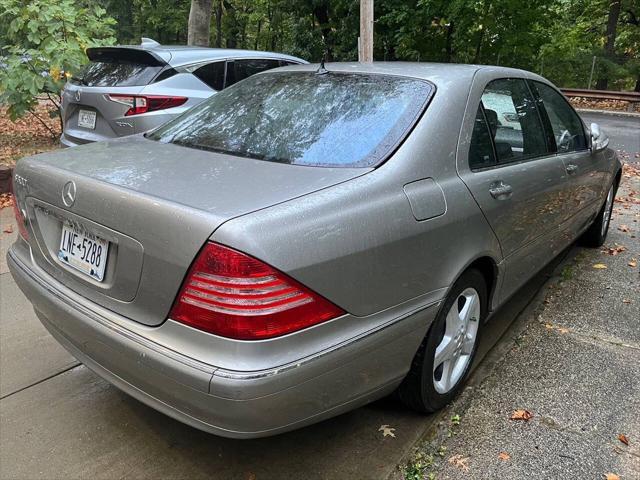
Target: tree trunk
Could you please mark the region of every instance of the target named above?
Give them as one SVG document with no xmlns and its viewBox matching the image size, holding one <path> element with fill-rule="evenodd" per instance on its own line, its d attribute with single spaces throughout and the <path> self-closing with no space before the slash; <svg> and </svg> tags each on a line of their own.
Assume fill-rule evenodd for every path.
<svg viewBox="0 0 640 480">
<path fill-rule="evenodd" d="M 215 48 L 221 48 L 222 44 L 222 26 L 223 4 L 223 0 L 217 0 L 216 9 L 216 35 Z"/>
<path fill-rule="evenodd" d="M 261 32 L 262 23 L 262 19 L 259 19 L 257 25 L 257 29 L 254 44 L 254 50 L 258 50 L 259 40 L 259 39 Z"/>
<path fill-rule="evenodd" d="M 330 25 L 329 8 L 328 2 L 322 2 L 322 3 L 313 8 L 313 14 L 319 25 L 324 40 L 326 57 L 326 62 L 331 62 L 333 59 L 333 37 Z"/>
<path fill-rule="evenodd" d="M 453 58 L 453 35 L 455 26 L 453 20 L 451 20 L 448 25 L 447 28 L 446 44 L 445 48 L 446 54 L 445 62 L 450 63 Z"/>
<path fill-rule="evenodd" d="M 610 61 L 614 61 L 614 56 L 615 52 L 614 50 L 617 31 L 617 26 L 621 8 L 621 0 L 610 0 L 609 11 L 607 23 L 606 33 L 605 56 Z M 606 90 L 608 87 L 608 77 L 602 77 L 597 80 L 596 89 L 601 90 Z"/>
<path fill-rule="evenodd" d="M 640 92 L 640 74 L 637 78 L 634 90 L 636 92 Z"/>
<path fill-rule="evenodd" d="M 236 49 L 238 45 L 238 38 L 240 31 L 237 17 L 235 8 L 233 4 L 229 2 L 225 2 L 225 10 L 227 17 L 227 30 L 226 34 L 225 43 L 226 48 Z"/>
<path fill-rule="evenodd" d="M 192 0 L 191 5 L 188 22 L 188 45 L 202 46 L 209 47 L 210 26 L 212 7 L 212 0 Z"/>
<path fill-rule="evenodd" d="M 479 33 L 475 51 L 475 54 L 472 63 L 476 64 L 480 63 L 480 61 L 481 49 L 484 36 L 484 29 L 485 28 L 481 29 Z"/>
</svg>

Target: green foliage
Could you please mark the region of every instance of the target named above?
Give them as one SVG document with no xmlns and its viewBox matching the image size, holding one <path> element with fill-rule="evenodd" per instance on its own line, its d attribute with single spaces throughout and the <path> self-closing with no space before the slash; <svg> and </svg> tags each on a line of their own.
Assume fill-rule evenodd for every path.
<svg viewBox="0 0 640 480">
<path fill-rule="evenodd" d="M 593 87 L 596 78 L 608 78 L 610 89 L 632 89 L 636 80 L 640 86 L 640 26 L 637 21 L 640 17 L 640 4 L 635 0 L 622 0 L 621 13 L 618 22 L 614 56 L 608 59 L 605 52 L 607 15 L 611 4 L 610 0 L 560 0 L 551 9 L 551 16 L 554 20 L 547 31 L 548 40 L 541 46 L 538 54 L 539 62 L 545 76 L 561 86 L 586 88 L 594 56 L 596 57 Z"/>
<path fill-rule="evenodd" d="M 387 0 L 375 2 L 375 59 L 493 64 L 522 68 L 542 73 L 560 85 L 570 87 L 587 87 L 593 56 L 597 57 L 594 79 L 606 77 L 613 88 L 630 89 L 640 77 L 640 5 L 637 0 L 622 0 L 615 45 L 616 56 L 609 57 L 604 50 L 607 17 L 612 0 Z M 210 45 L 215 46 L 280 51 L 316 62 L 325 54 L 330 60 L 352 61 L 357 59 L 357 40 L 359 32 L 359 0 L 213 0 Z M 98 0 L 119 21 L 115 29 L 120 43 L 138 43 L 141 36 L 149 36 L 164 44 L 186 43 L 190 0 Z"/>
<path fill-rule="evenodd" d="M 559 85 L 567 87 L 587 87 L 592 61 L 596 57 L 592 86 L 596 80 L 606 79 L 610 89 L 640 89 L 640 5 L 637 0 L 620 0 L 621 4 L 613 54 L 605 49 L 607 22 L 612 0 L 387 0 L 375 2 L 375 59 L 493 64 L 522 68 L 541 73 Z M 34 107 L 36 94 L 48 94 L 55 100 L 64 82 L 63 74 L 77 72 L 86 61 L 84 49 L 92 45 L 137 44 L 142 36 L 151 37 L 163 44 L 186 44 L 190 0 L 0 0 L 0 98 L 0 102 L 8 104 L 11 118 L 17 118 Z M 279 51 L 317 62 L 325 55 L 328 60 L 352 61 L 357 59 L 357 40 L 359 33 L 359 0 L 213 0 L 210 46 Z"/>
<path fill-rule="evenodd" d="M 112 27 L 116 22 L 106 15 L 105 9 L 91 3 L 79 6 L 77 1 L 69 0 L 0 0 L 0 21 L 7 24 L 2 39 L 2 56 L 0 61 L 4 64 L 0 72 L 0 103 L 8 105 L 8 113 L 12 121 L 32 110 L 37 102 L 37 95 L 47 95 L 55 104 L 59 105 L 59 95 L 67 77 L 79 71 L 88 60 L 85 53 L 87 47 L 113 44 L 115 40 Z"/>
</svg>

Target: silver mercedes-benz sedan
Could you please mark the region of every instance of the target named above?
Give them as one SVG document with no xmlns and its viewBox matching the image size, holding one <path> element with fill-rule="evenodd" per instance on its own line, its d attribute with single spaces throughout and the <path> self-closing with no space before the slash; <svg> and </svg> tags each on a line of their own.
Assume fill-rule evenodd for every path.
<svg viewBox="0 0 640 480">
<path fill-rule="evenodd" d="M 67 83 L 62 93 L 62 112 L 64 127 L 60 143 L 67 147 L 148 131 L 177 116 L 223 89 L 256 73 L 283 66 L 308 63 L 302 59 L 278 53 L 244 50 L 208 48 L 187 46 L 165 46 L 144 37 L 141 46 L 96 47 L 87 49 L 87 55 L 90 62 L 83 70 L 74 74 Z"/>
<path fill-rule="evenodd" d="M 21 235 L 7 255 L 11 272 L 51 334 L 90 369 L 137 399 L 185 423 L 222 436 L 246 438 L 276 434 L 328 418 L 395 392 L 410 408 L 433 412 L 448 403 L 465 382 L 483 329 L 491 328 L 490 315 L 551 259 L 577 239 L 590 246 L 601 246 L 607 233 L 614 195 L 621 177 L 621 164 L 596 124 L 587 127 L 558 90 L 544 78 L 525 71 L 487 66 L 393 63 L 290 66 L 257 74 L 223 91 L 151 133 L 22 158 L 13 178 Z"/>
</svg>

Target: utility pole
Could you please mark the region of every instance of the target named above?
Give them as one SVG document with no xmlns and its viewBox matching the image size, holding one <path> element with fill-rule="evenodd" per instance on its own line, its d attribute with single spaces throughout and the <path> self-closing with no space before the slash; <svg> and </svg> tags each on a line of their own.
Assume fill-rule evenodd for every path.
<svg viewBox="0 0 640 480">
<path fill-rule="evenodd" d="M 596 58 L 598 57 L 594 56 L 593 57 L 592 64 L 587 89 L 591 89 L 591 86 L 595 68 Z"/>
<path fill-rule="evenodd" d="M 359 62 L 373 62 L 373 32 L 374 10 L 374 0 L 360 0 L 360 35 L 358 44 Z"/>
</svg>

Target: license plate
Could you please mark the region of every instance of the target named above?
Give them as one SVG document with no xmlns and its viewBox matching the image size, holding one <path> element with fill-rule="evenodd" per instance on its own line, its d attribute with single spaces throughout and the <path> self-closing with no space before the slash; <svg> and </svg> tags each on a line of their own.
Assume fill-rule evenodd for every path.
<svg viewBox="0 0 640 480">
<path fill-rule="evenodd" d="M 78 116 L 78 126 L 91 129 L 95 129 L 96 121 L 96 112 L 80 109 Z"/>
<path fill-rule="evenodd" d="M 109 242 L 69 223 L 63 223 L 62 232 L 59 252 L 58 257 L 60 261 L 89 276 L 95 280 L 99 281 L 103 281 L 109 245 Z"/>
</svg>

